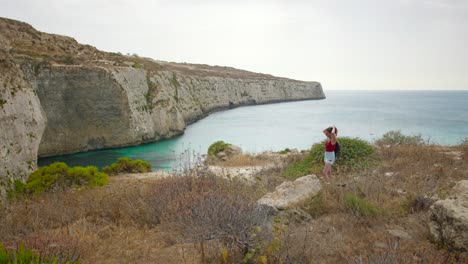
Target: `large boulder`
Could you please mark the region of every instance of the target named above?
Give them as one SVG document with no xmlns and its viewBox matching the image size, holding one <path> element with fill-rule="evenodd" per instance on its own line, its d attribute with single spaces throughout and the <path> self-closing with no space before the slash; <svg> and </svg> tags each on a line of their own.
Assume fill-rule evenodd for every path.
<svg viewBox="0 0 468 264">
<path fill-rule="evenodd" d="M 257 201 L 258 205 L 268 206 L 278 210 L 284 210 L 292 207 L 297 204 L 306 200 L 318 194 L 318 193 L 322 188 L 319 180 L 316 175 L 311 174 L 297 179 L 293 182 L 288 181 L 283 183 L 277 187 L 275 191 L 267 194 Z"/>
<path fill-rule="evenodd" d="M 217 153 L 215 155 L 218 159 L 222 160 L 226 160 L 231 157 L 237 155 L 241 154 L 242 152 L 241 148 L 237 146 L 230 144 L 224 148 L 224 150 Z"/>
<path fill-rule="evenodd" d="M 438 201 L 431 206 L 430 227 L 431 232 L 438 241 L 451 249 L 468 251 L 468 180 L 459 181 L 452 190 L 450 197 L 447 199 Z"/>
</svg>

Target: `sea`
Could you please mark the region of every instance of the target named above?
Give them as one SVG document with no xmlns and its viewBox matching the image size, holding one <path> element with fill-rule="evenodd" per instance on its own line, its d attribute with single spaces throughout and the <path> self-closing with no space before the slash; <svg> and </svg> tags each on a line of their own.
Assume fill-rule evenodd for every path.
<svg viewBox="0 0 468 264">
<path fill-rule="evenodd" d="M 136 146 L 87 152 L 39 159 L 39 167 L 61 160 L 71 166 L 96 166 L 100 168 L 115 162 L 119 157 L 126 157 L 145 160 L 151 163 L 154 169 L 170 171 L 181 167 L 181 163 L 188 159 L 195 159 L 203 156 L 211 144 L 219 140 L 240 146 L 244 152 L 255 154 L 265 151 L 278 151 L 286 148 L 307 149 L 324 138 L 322 130 L 333 124 L 338 128 L 338 136 L 357 137 L 372 142 L 379 138 L 388 131 L 398 130 L 407 135 L 421 135 L 428 143 L 451 146 L 459 144 L 468 137 L 468 91 L 364 91 L 335 90 L 325 91 L 326 99 L 248 106 L 212 113 L 207 117 L 188 126 L 183 135 L 167 140 Z"/>
</svg>

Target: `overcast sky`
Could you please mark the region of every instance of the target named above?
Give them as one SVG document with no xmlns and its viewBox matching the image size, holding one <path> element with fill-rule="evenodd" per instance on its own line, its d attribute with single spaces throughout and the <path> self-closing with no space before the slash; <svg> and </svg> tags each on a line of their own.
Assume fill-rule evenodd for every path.
<svg viewBox="0 0 468 264">
<path fill-rule="evenodd" d="M 441 89 L 445 90 L 468 89 L 468 0 L 264 0 L 134 0 L 0 0 L 0 16 L 25 21 L 41 31 L 71 36 L 80 42 L 92 45 L 102 50 L 136 54 L 162 60 L 228 66 L 302 80 L 322 82 L 325 89 Z"/>
</svg>

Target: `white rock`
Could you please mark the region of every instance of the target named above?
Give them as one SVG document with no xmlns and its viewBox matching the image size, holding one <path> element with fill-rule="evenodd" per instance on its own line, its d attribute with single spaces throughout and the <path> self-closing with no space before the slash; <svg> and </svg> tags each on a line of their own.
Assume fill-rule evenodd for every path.
<svg viewBox="0 0 468 264">
<path fill-rule="evenodd" d="M 319 179 L 314 175 L 306 175 L 308 176 L 301 177 L 297 179 L 293 182 L 288 181 L 283 183 L 277 187 L 275 191 L 267 194 L 258 200 L 258 204 L 263 205 L 269 206 L 279 210 L 283 210 L 291 207 L 307 199 L 316 195 L 322 188 Z"/>
<path fill-rule="evenodd" d="M 462 180 L 456 184 L 450 193 L 450 198 L 448 199 L 438 201 L 431 206 L 431 213 L 429 226 L 431 232 L 437 240 L 452 248 L 468 250 L 468 180 Z"/>
</svg>

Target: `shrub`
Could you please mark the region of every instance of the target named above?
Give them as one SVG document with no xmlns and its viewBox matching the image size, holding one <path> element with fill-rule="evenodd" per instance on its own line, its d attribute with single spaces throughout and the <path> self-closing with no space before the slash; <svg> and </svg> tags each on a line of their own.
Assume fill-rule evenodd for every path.
<svg viewBox="0 0 468 264">
<path fill-rule="evenodd" d="M 231 145 L 232 144 L 226 143 L 223 141 L 216 141 L 216 142 L 209 146 L 208 150 L 208 154 L 209 156 L 213 156 L 224 150 L 227 147 Z"/>
<path fill-rule="evenodd" d="M 380 213 L 380 209 L 376 206 L 371 203 L 368 202 L 362 198 L 352 193 L 347 193 L 344 197 L 344 203 L 345 207 L 349 209 L 353 214 L 363 216 L 375 216 L 379 214 Z"/>
<path fill-rule="evenodd" d="M 150 172 L 152 171 L 152 167 L 151 163 L 139 159 L 135 160 L 133 160 L 129 158 L 119 158 L 117 162 L 103 168 L 102 171 L 110 175 L 115 175 L 121 173 L 141 173 Z"/>
<path fill-rule="evenodd" d="M 58 190 L 64 190 L 76 186 L 87 186 L 94 187 L 101 186 L 107 183 L 108 178 L 107 174 L 99 172 L 97 168 L 93 166 L 83 167 L 75 167 L 71 168 L 62 162 L 56 162 L 46 166 L 42 167 L 30 174 L 25 184 L 24 184 L 19 181 L 14 182 L 15 193 L 37 193 L 45 191 Z"/>
<path fill-rule="evenodd" d="M 351 171 L 369 168 L 374 162 L 374 149 L 372 145 L 365 141 L 358 138 L 343 137 L 338 139 L 340 143 L 341 147 L 340 157 L 336 161 L 334 165 L 338 171 Z M 283 176 L 294 179 L 303 176 L 313 173 L 319 174 L 323 166 L 324 151 L 324 147 L 326 140 L 325 140 L 317 144 L 314 144 L 306 157 L 302 161 L 293 163 L 283 172 Z"/>
<path fill-rule="evenodd" d="M 258 198 L 252 186 L 245 185 L 236 180 L 229 181 L 215 176 L 205 175 L 207 176 L 195 176 L 178 177 L 162 180 L 166 183 L 171 183 L 172 186 L 165 186 L 154 191 L 154 206 L 161 215 L 161 223 L 164 229 L 175 231 L 171 234 L 177 234 L 174 238 L 201 244 L 217 241 L 228 251 L 227 255 L 239 260 L 232 263 L 240 263 L 244 254 L 255 246 L 255 239 L 251 236 L 253 228 L 263 228 L 267 224 L 269 209 L 265 207 L 259 207 L 256 202 Z M 265 228 L 265 234 L 269 234 L 269 230 Z"/>
<path fill-rule="evenodd" d="M 292 151 L 288 148 L 285 148 L 285 149 L 278 152 L 280 154 L 286 154 Z"/>
<path fill-rule="evenodd" d="M 386 133 L 379 139 L 377 139 L 375 143 L 378 145 L 423 145 L 426 143 L 425 142 L 421 135 L 416 135 L 410 136 L 402 134 L 400 130 L 393 130 L 395 131 L 390 131 Z"/>
</svg>

